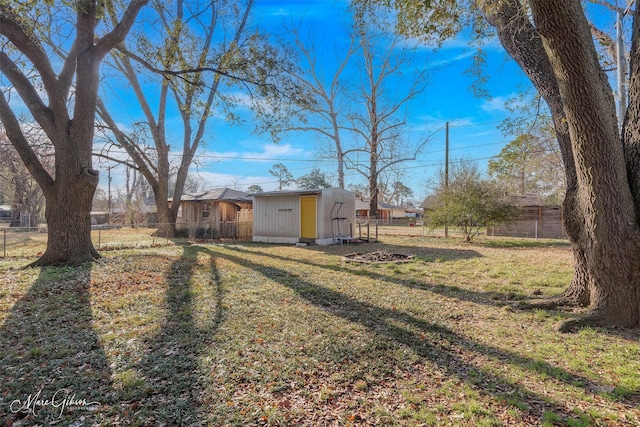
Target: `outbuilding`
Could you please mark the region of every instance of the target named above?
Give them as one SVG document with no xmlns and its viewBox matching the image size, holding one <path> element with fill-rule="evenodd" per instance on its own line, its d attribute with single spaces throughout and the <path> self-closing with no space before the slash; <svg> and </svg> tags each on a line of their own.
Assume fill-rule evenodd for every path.
<svg viewBox="0 0 640 427">
<path fill-rule="evenodd" d="M 176 221 L 176 230 L 187 232 L 189 236 L 202 237 L 229 238 L 242 238 L 249 237 L 251 233 L 252 197 L 244 192 L 227 188 L 216 188 L 200 194 L 192 195 L 187 194 L 182 196 Z"/>
<path fill-rule="evenodd" d="M 326 189 L 286 191 L 277 191 L 254 194 L 253 207 L 253 241 L 257 242 L 278 243 L 303 243 L 323 245 L 348 242 L 352 238 L 355 221 L 355 193 L 339 188 L 328 188 Z"/>
</svg>

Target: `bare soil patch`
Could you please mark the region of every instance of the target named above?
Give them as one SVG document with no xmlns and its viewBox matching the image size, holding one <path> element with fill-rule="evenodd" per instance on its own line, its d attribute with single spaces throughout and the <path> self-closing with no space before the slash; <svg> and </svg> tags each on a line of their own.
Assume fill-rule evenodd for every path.
<svg viewBox="0 0 640 427">
<path fill-rule="evenodd" d="M 349 262 L 368 263 L 372 263 L 376 264 L 381 263 L 402 263 L 411 262 L 414 256 L 400 253 L 391 253 L 384 251 L 376 251 L 369 253 L 358 253 L 356 252 L 344 255 L 343 260 Z"/>
</svg>

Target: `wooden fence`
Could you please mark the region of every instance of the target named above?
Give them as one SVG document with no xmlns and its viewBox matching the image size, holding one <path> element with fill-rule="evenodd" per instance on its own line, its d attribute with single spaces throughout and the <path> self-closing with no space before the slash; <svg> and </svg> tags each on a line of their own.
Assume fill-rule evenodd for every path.
<svg viewBox="0 0 640 427">
<path fill-rule="evenodd" d="M 566 239 L 567 235 L 563 225 L 563 210 L 562 206 L 524 206 L 520 208 L 520 215 L 512 224 L 488 225 L 487 230 L 487 235 L 492 236 L 505 236 L 535 238 L 543 238 Z"/>
</svg>

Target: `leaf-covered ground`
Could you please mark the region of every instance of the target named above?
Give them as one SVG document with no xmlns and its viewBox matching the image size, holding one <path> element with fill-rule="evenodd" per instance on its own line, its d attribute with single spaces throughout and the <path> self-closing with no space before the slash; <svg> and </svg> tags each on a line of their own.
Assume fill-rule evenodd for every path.
<svg viewBox="0 0 640 427">
<path fill-rule="evenodd" d="M 20 269 L 29 259 L 0 260 L 0 419 L 7 425 L 263 426 L 500 425 L 640 426 L 640 344 L 638 331 L 585 329 L 573 335 L 558 334 L 553 327 L 574 312 L 520 311 L 514 305 L 520 299 L 558 294 L 572 278 L 570 247 L 558 242 L 485 239 L 473 245 L 419 237 L 392 236 L 379 243 L 325 247 L 270 246 L 247 243 L 197 244 L 106 252 L 99 262 L 79 268 Z M 342 256 L 356 250 L 362 254 L 379 250 L 413 255 L 411 262 L 402 264 L 357 264 L 344 262 Z"/>
</svg>

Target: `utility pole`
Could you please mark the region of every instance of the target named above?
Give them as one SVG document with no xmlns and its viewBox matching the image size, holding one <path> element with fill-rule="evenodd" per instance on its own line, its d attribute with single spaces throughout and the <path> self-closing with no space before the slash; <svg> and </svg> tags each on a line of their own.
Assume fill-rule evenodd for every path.
<svg viewBox="0 0 640 427">
<path fill-rule="evenodd" d="M 448 196 L 449 171 L 449 122 L 446 122 L 446 126 L 445 149 L 445 174 L 444 178 L 445 194 L 445 205 L 446 203 L 446 199 Z M 445 238 L 448 238 L 448 223 L 445 222 Z"/>
<path fill-rule="evenodd" d="M 621 132 L 625 115 L 626 115 L 627 102 L 626 89 L 626 61 L 624 49 L 624 40 L 622 24 L 623 18 L 626 12 L 618 11 L 616 21 L 616 51 L 617 73 L 618 107 L 618 121 L 619 131 Z"/>
<path fill-rule="evenodd" d="M 623 19 L 625 16 L 631 12 L 631 8 L 636 1 L 634 0 L 627 0 L 627 8 L 623 11 L 618 10 L 616 17 L 616 51 L 617 73 L 618 108 L 618 120 L 619 130 L 621 133 L 626 114 L 627 104 L 627 66 L 624 46 Z"/>
</svg>

